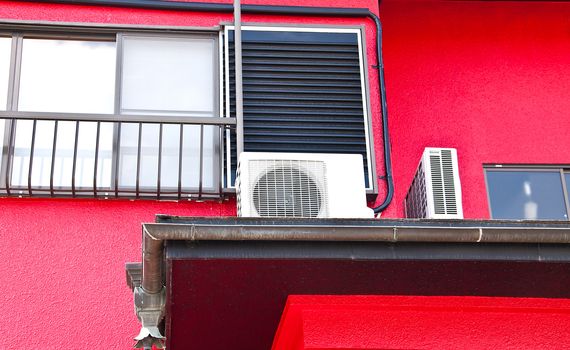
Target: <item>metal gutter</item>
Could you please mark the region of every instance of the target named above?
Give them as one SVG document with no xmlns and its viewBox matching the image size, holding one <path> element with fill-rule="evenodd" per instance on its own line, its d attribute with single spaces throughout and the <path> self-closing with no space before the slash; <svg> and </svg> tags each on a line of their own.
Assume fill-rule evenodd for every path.
<svg viewBox="0 0 570 350">
<path fill-rule="evenodd" d="M 142 225 L 145 240 L 157 241 L 172 240 L 202 241 L 307 241 L 362 242 L 423 242 L 427 243 L 436 242 L 459 243 L 536 243 L 565 244 L 570 243 L 570 228 L 514 227 L 480 227 L 410 226 L 387 226 L 383 227 L 346 225 L 340 226 L 317 225 L 313 226 L 289 225 L 241 225 L 175 224 L 147 223 Z"/>
<path fill-rule="evenodd" d="M 300 15 L 334 17 L 367 17 L 373 20 L 376 26 L 377 62 L 378 75 L 380 87 L 381 113 L 383 139 L 385 174 L 381 179 L 386 180 L 386 192 L 384 200 L 373 209 L 377 215 L 386 209 L 392 201 L 394 193 L 394 187 L 392 171 L 391 152 L 388 123 L 388 116 L 386 90 L 382 52 L 382 28 L 380 18 L 367 8 L 347 8 L 292 6 L 258 5 L 247 5 L 241 5 L 241 13 L 273 15 L 287 15 L 296 16 Z M 105 6 L 184 11 L 233 13 L 234 9 L 233 4 L 153 0 L 24 0 L 20 1 L 32 2 L 53 3 L 76 5 Z M 237 128 L 242 124 L 238 119 Z M 238 140 L 238 148 L 241 141 Z"/>
</svg>

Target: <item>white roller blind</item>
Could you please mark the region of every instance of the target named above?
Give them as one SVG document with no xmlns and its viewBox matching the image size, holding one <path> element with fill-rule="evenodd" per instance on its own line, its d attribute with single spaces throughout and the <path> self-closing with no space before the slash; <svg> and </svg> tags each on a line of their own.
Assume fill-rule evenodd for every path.
<svg viewBox="0 0 570 350">
<path fill-rule="evenodd" d="M 65 40 L 23 39 L 22 62 L 18 109 L 24 111 L 87 113 L 114 113 L 115 62 L 115 42 Z"/>
<path fill-rule="evenodd" d="M 121 108 L 122 113 L 168 114 L 196 116 L 212 116 L 215 107 L 214 92 L 215 82 L 214 77 L 214 43 L 213 39 L 163 38 L 125 36 L 123 40 L 123 62 Z"/>
</svg>

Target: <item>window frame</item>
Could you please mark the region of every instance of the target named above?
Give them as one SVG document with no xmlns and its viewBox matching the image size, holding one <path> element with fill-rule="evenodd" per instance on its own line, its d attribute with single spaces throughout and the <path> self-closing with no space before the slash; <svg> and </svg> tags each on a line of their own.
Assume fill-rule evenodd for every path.
<svg viewBox="0 0 570 350">
<path fill-rule="evenodd" d="M 488 175 L 487 177 L 489 171 L 498 172 L 548 172 L 550 173 L 558 171 L 560 177 L 561 185 L 563 193 L 562 194 L 564 201 L 567 219 L 562 221 L 570 221 L 570 199 L 569 192 L 570 184 L 566 183 L 565 175 L 570 174 L 570 165 L 564 164 L 559 165 L 551 164 L 524 164 L 520 165 L 514 164 L 484 164 L 483 166 L 486 191 L 489 214 L 490 219 L 495 220 L 503 220 L 493 218 L 492 212 L 493 214 L 489 188 Z"/>
<path fill-rule="evenodd" d="M 222 136 L 224 127 L 235 125 L 235 118 L 222 119 L 221 83 L 222 79 L 221 62 L 220 27 L 216 26 L 207 28 L 201 27 L 117 25 L 16 21 L 2 21 L 0 23 L 0 37 L 11 38 L 11 47 L 7 97 L 7 102 L 4 110 L 0 110 L 0 118 L 6 120 L 1 159 L 0 182 L 9 196 L 11 191 L 21 194 L 28 192 L 32 195 L 30 186 L 26 187 L 12 185 L 10 175 L 12 171 L 14 140 L 9 137 L 15 130 L 15 120 L 52 120 L 81 122 L 114 123 L 111 185 L 110 189 L 90 186 L 87 190 L 95 197 L 101 196 L 96 192 L 115 192 L 114 197 L 133 197 L 121 193 L 124 186 L 118 187 L 118 176 L 115 166 L 120 149 L 120 135 L 117 126 L 122 123 L 155 124 L 173 124 L 201 126 L 201 136 L 206 126 L 218 126 L 221 132 L 214 132 L 213 143 L 213 187 L 203 188 L 202 152 L 200 156 L 199 194 L 217 193 L 217 197 L 222 196 L 223 184 L 221 175 L 223 171 L 221 167 L 225 155 L 222 149 L 224 140 Z M 132 36 L 170 39 L 175 38 L 210 39 L 213 44 L 212 54 L 213 76 L 213 100 L 212 117 L 188 116 L 173 116 L 150 114 L 121 114 L 122 76 L 122 39 L 126 36 Z M 85 40 L 108 41 L 115 43 L 115 71 L 113 113 L 106 114 L 98 113 L 71 113 L 18 111 L 18 104 L 21 73 L 23 38 L 62 40 Z M 159 185 L 151 190 L 157 193 L 148 197 L 160 199 L 163 188 Z M 53 197 L 55 187 L 35 186 L 37 190 L 41 188 L 42 193 L 49 190 Z M 72 186 L 73 195 L 85 188 Z M 105 193 L 105 198 L 113 195 Z M 204 148 L 202 143 L 201 152 Z"/>
<path fill-rule="evenodd" d="M 367 153 L 367 160 L 369 172 L 368 177 L 370 186 L 366 188 L 367 195 L 376 195 L 378 192 L 378 181 L 374 143 L 374 133 L 372 123 L 372 114 L 370 98 L 369 69 L 367 58 L 367 54 L 366 29 L 365 25 L 346 25 L 306 24 L 284 23 L 260 22 L 249 22 L 245 25 L 242 25 L 241 30 L 266 31 L 280 31 L 311 32 L 334 33 L 353 33 L 357 35 L 359 52 L 359 66 L 361 78 L 361 86 L 363 106 L 363 115 Z M 225 138 L 225 148 L 226 173 L 224 177 L 224 187 L 229 190 L 235 190 L 235 184 L 228 183 L 228 179 L 231 179 L 231 133 L 227 130 Z M 225 58 L 225 62 L 229 62 L 229 37 L 228 32 L 234 29 L 233 23 L 225 23 L 223 31 L 223 53 Z M 230 91 L 230 83 L 228 78 L 230 74 L 229 69 L 229 64 L 226 64 L 222 73 L 226 77 L 224 89 Z M 224 104 L 226 106 L 224 117 L 230 118 L 230 96 L 226 93 Z"/>
</svg>

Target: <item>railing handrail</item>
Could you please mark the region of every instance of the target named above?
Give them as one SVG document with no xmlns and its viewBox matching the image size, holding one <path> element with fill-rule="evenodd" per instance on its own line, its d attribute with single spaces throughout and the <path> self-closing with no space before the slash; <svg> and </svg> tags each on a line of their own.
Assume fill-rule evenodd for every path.
<svg viewBox="0 0 570 350">
<path fill-rule="evenodd" d="M 90 113 L 73 113 L 45 112 L 11 111 L 0 111 L 0 119 L 13 119 L 63 121 L 101 122 L 143 123 L 166 124 L 206 125 L 236 125 L 236 118 L 224 117 L 201 117 L 189 116 L 155 115 L 131 114 L 112 114 Z"/>
</svg>

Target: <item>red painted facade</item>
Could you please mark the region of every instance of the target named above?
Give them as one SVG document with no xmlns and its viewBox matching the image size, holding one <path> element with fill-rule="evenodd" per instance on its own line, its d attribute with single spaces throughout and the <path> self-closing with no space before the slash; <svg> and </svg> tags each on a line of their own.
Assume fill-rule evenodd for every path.
<svg viewBox="0 0 570 350">
<path fill-rule="evenodd" d="M 570 4 L 533 2 L 387 1 L 379 8 L 384 27 L 384 53 L 396 194 L 392 204 L 383 215 L 387 217 L 403 217 L 403 200 L 424 147 L 454 147 L 458 149 L 465 218 L 489 218 L 483 171 L 483 163 L 530 164 L 570 164 L 569 148 L 570 72 Z M 156 213 L 193 216 L 208 215 L 235 215 L 235 201 L 206 203 L 109 200 L 12 199 L 0 199 L 2 211 L 0 230 L 3 242 L 0 254 L 5 257 L 0 267 L 0 279 L 5 287 L 1 310 L 2 348 L 130 348 L 139 327 L 132 309 L 132 297 L 124 282 L 124 262 L 140 260 L 140 223 L 151 221 Z M 0 5 L 0 18 L 5 20 L 103 23 L 208 27 L 231 21 L 231 15 L 46 4 L 4 0 Z M 292 17 L 243 15 L 244 22 L 263 22 L 338 25 L 366 24 L 368 63 L 375 63 L 374 30 L 372 23 L 362 19 Z M 369 68 L 370 92 L 378 173 L 383 174 L 377 75 Z M 243 3 L 353 7 L 366 7 L 378 12 L 376 1 L 307 0 L 256 0 Z M 384 183 L 380 183 L 379 201 L 383 198 Z"/>
<path fill-rule="evenodd" d="M 570 321 L 570 301 L 565 299 L 499 298 L 468 297 L 341 296 L 289 296 L 273 345 L 272 350 L 395 349 L 560 349 L 570 334 L 567 327 Z"/>
</svg>

